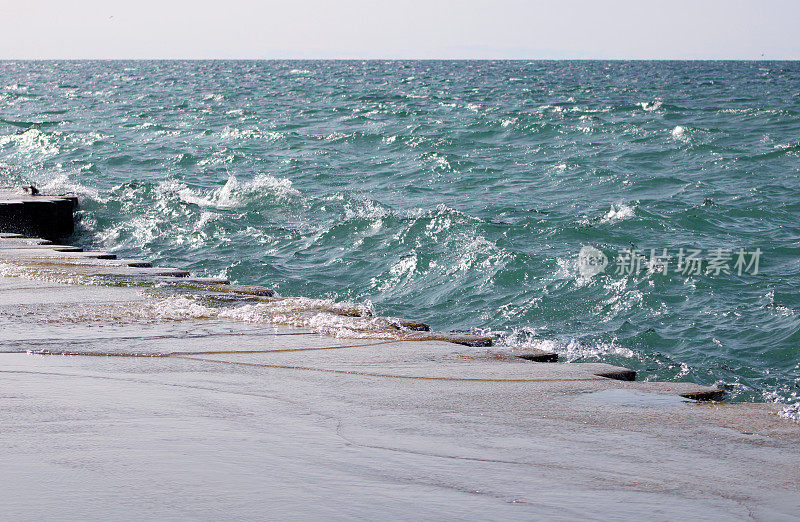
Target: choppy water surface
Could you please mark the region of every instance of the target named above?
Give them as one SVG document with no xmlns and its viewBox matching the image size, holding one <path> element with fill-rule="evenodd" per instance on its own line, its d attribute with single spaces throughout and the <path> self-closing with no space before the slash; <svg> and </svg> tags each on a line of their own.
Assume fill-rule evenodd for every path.
<svg viewBox="0 0 800 522">
<path fill-rule="evenodd" d="M 425 320 L 438 330 L 481 328 L 499 333 L 503 342 L 553 348 L 572 360 L 601 360 L 634 368 L 650 379 L 685 380 L 727 386 L 733 398 L 796 401 L 799 389 L 800 284 L 800 63 L 788 62 L 0 62 L 0 184 L 32 183 L 51 191 L 73 191 L 83 197 L 77 243 L 243 282 L 275 286 L 281 294 L 370 302 L 379 313 Z M 615 273 L 619 249 L 682 249 L 762 249 L 759 273 L 705 274 Z M 590 244 L 611 258 L 606 271 L 584 278 L 577 267 L 578 251 Z"/>
</svg>

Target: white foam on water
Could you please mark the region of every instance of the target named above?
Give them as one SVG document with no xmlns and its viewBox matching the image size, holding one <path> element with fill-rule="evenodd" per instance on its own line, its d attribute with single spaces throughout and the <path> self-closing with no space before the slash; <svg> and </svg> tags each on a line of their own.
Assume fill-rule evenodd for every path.
<svg viewBox="0 0 800 522">
<path fill-rule="evenodd" d="M 450 207 L 443 203 L 439 203 L 434 209 L 420 207 L 412 209 L 397 211 L 377 201 L 364 197 L 349 198 L 344 193 L 338 192 L 321 198 L 325 201 L 334 202 L 343 202 L 342 205 L 346 219 L 360 218 L 377 220 L 392 217 L 415 220 L 422 219 L 430 219 L 431 223 L 426 226 L 426 230 L 434 234 L 439 231 L 449 229 L 455 219 L 475 223 L 483 223 L 484 221 L 459 210 Z"/>
<path fill-rule="evenodd" d="M 237 139 L 240 138 L 257 138 L 260 134 L 258 130 L 252 129 L 244 129 L 244 130 L 227 126 L 220 132 L 220 137 L 224 139 L 231 138 Z"/>
<path fill-rule="evenodd" d="M 762 392 L 762 396 L 765 401 L 781 404 L 781 408 L 777 413 L 779 417 L 792 421 L 800 423 L 800 394 L 796 391 L 792 391 L 786 388 L 778 389 L 773 389 Z M 799 363 L 796 367 L 800 367 Z"/>
<path fill-rule="evenodd" d="M 345 218 L 348 220 L 357 219 L 366 219 L 371 220 L 382 219 L 392 215 L 392 211 L 388 208 L 373 200 L 365 198 L 350 200 L 344 203 Z M 334 201 L 336 200 L 337 195 L 333 195 L 327 199 Z M 338 194 L 341 200 L 345 199 L 343 194 Z"/>
<path fill-rule="evenodd" d="M 483 274 L 483 284 L 479 285 L 479 289 L 490 280 L 495 271 L 489 269 L 504 265 L 506 261 L 511 259 L 511 254 L 505 250 L 500 248 L 493 242 L 488 240 L 483 235 L 477 235 L 473 237 L 469 236 L 464 236 L 460 242 L 459 251 L 460 252 L 458 261 L 444 271 L 447 273 L 452 274 L 456 272 L 465 272 L 476 267 L 480 268 Z"/>
<path fill-rule="evenodd" d="M 224 139 L 234 139 L 232 140 L 247 139 L 273 141 L 279 140 L 284 137 L 283 133 L 275 131 L 262 131 L 258 128 L 250 129 L 242 129 L 226 126 L 220 133 L 220 137 Z"/>
<path fill-rule="evenodd" d="M 518 329 L 506 334 L 500 335 L 497 344 L 503 346 L 511 346 L 519 348 L 530 348 L 557 353 L 567 362 L 590 358 L 599 358 L 611 355 L 632 359 L 638 359 L 637 354 L 632 350 L 612 342 L 603 342 L 597 341 L 589 343 L 574 339 L 568 340 L 560 340 L 537 337 L 535 330 L 525 329 Z"/>
<path fill-rule="evenodd" d="M 800 155 L 800 143 L 794 142 L 795 143 L 778 144 L 774 145 L 773 149 L 777 151 L 786 151 L 788 155 L 796 156 Z"/>
<path fill-rule="evenodd" d="M 377 288 L 378 291 L 385 292 L 400 285 L 402 279 L 409 280 L 417 270 L 418 258 L 414 251 L 411 254 L 404 257 L 399 260 L 390 268 L 388 276 L 384 282 L 380 283 L 378 277 L 371 280 L 372 285 Z"/>
<path fill-rule="evenodd" d="M 22 85 L 16 83 L 14 84 L 4 85 L 4 89 L 15 92 L 26 92 L 30 89 L 29 88 L 28 86 Z"/>
<path fill-rule="evenodd" d="M 800 402 L 798 402 L 793 404 L 785 406 L 778 412 L 778 415 L 783 418 L 796 422 L 800 422 Z"/>
<path fill-rule="evenodd" d="M 644 301 L 644 294 L 639 290 L 635 288 L 627 289 L 628 277 L 622 277 L 618 279 L 612 279 L 604 284 L 604 288 L 610 295 L 595 307 L 594 313 L 599 317 L 599 322 L 606 322 L 613 319 L 619 315 L 641 306 Z"/>
<path fill-rule="evenodd" d="M 671 134 L 673 138 L 678 139 L 685 140 L 689 138 L 688 134 L 688 130 L 685 126 L 678 125 L 672 129 Z"/>
<path fill-rule="evenodd" d="M 635 216 L 635 205 L 631 206 L 623 203 L 619 203 L 616 205 L 612 204 L 608 212 L 600 219 L 600 223 L 611 223 L 627 219 Z"/>
<path fill-rule="evenodd" d="M 182 245 L 197 249 L 203 247 L 210 238 L 219 241 L 226 241 L 225 231 L 211 224 L 222 216 L 214 211 L 238 208 L 265 197 L 272 201 L 280 201 L 299 196 L 299 192 L 291 186 L 291 181 L 261 174 L 246 182 L 239 182 L 235 176 L 230 176 L 224 185 L 213 189 L 192 188 L 175 179 L 164 179 L 155 186 L 154 202 L 142 213 L 140 208 L 149 189 L 143 186 L 126 188 L 120 199 L 123 203 L 122 211 L 131 213 L 131 218 L 94 232 L 96 237 L 107 249 L 114 250 L 132 246 L 144 247 L 162 238 L 174 245 Z M 199 211 L 180 203 L 200 206 Z M 88 214 L 86 221 L 91 225 L 92 216 Z M 118 192 L 121 187 L 116 187 L 111 192 Z"/>
<path fill-rule="evenodd" d="M 757 113 L 760 109 L 750 107 L 745 108 L 728 108 L 722 109 L 718 112 L 725 114 L 752 114 Z M 772 111 L 766 111 L 771 113 Z"/>
<path fill-rule="evenodd" d="M 91 231 L 104 248 L 113 251 L 131 247 L 145 248 L 155 242 L 162 239 L 173 245 L 182 245 L 197 249 L 202 247 L 212 238 L 216 241 L 227 241 L 225 230 L 213 225 L 221 216 L 216 210 L 235 209 L 264 198 L 271 202 L 288 200 L 300 196 L 300 192 L 293 188 L 290 180 L 277 178 L 266 174 L 259 174 L 249 181 L 239 182 L 235 176 L 230 176 L 224 185 L 213 189 L 192 188 L 173 178 L 161 180 L 152 190 L 146 185 L 131 186 L 120 185 L 110 190 L 122 204 L 122 213 L 130 217 L 99 229 L 97 221 L 91 212 L 84 215 L 81 221 L 81 226 Z M 201 208 L 192 208 L 186 204 L 196 205 Z M 152 203 L 146 203 L 152 198 Z"/>
<path fill-rule="evenodd" d="M 651 112 L 655 111 L 661 108 L 663 102 L 659 100 L 656 100 L 652 102 L 639 102 L 637 105 L 641 106 L 642 109 L 646 111 Z"/>
<path fill-rule="evenodd" d="M 197 296 L 178 295 L 115 303 L 87 303 L 82 307 L 64 308 L 45 318 L 49 322 L 110 322 L 115 324 L 154 323 L 165 321 L 181 321 L 197 319 L 222 318 L 245 322 L 286 325 L 318 329 L 324 327 L 332 331 L 340 326 L 355 330 L 374 330 L 385 329 L 388 324 L 385 318 L 374 317 L 374 309 L 370 300 L 362 303 L 346 302 L 336 302 L 330 299 L 315 299 L 300 297 L 292 297 L 268 299 L 262 302 L 231 307 L 208 306 Z M 50 270 L 39 270 L 0 261 L 0 277 L 19 277 L 71 284 L 104 284 L 103 280 L 86 276 L 73 276 Z"/>
<path fill-rule="evenodd" d="M 341 140 L 345 138 L 349 138 L 354 136 L 354 133 L 347 134 L 337 131 L 324 136 L 323 139 L 326 141 L 337 141 Z"/>
<path fill-rule="evenodd" d="M 439 203 L 434 211 L 426 211 L 422 209 L 418 209 L 417 211 L 408 212 L 406 215 L 409 217 L 442 217 L 446 216 L 453 217 L 467 221 L 477 223 L 484 223 L 484 221 L 478 217 L 472 216 L 460 210 L 452 208 L 443 203 Z"/>
<path fill-rule="evenodd" d="M 196 204 L 202 207 L 231 208 L 241 206 L 260 197 L 268 195 L 280 199 L 296 197 L 300 196 L 300 192 L 293 188 L 291 180 L 284 178 L 277 178 L 267 174 L 258 174 L 252 180 L 242 183 L 232 174 L 223 186 L 208 192 L 193 189 L 181 183 L 172 180 L 168 180 L 159 184 L 159 189 L 166 191 L 174 191 L 184 202 Z"/>
<path fill-rule="evenodd" d="M 570 361 L 592 357 L 600 358 L 610 355 L 620 356 L 625 358 L 636 359 L 636 353 L 630 349 L 619 345 L 614 342 L 597 342 L 590 344 L 580 342 L 575 340 L 570 340 L 561 350 L 567 361 Z"/>
<path fill-rule="evenodd" d="M 52 194 L 70 194 L 78 196 L 83 200 L 88 199 L 104 204 L 108 202 L 108 198 L 101 196 L 100 192 L 95 188 L 87 186 L 71 180 L 69 174 L 60 174 L 47 181 L 39 187 L 43 193 Z"/>
<path fill-rule="evenodd" d="M 204 319 L 226 319 L 248 323 L 282 325 L 309 329 L 315 332 L 340 338 L 399 338 L 406 332 L 397 328 L 391 318 L 375 317 L 372 303 L 336 302 L 330 299 L 315 299 L 300 297 L 293 297 L 269 299 L 257 303 L 240 305 L 232 308 L 209 306 L 197 298 L 186 296 L 172 296 L 123 303 L 87 304 L 81 308 L 63 309 L 46 318 L 46 322 L 61 323 L 146 324 Z M 11 275 L 20 276 L 20 272 L 0 264 L 0 275 Z"/>
<path fill-rule="evenodd" d="M 283 325 L 314 330 L 314 332 L 339 338 L 398 338 L 402 333 L 385 318 L 372 316 L 372 304 L 368 301 L 361 304 L 344 302 L 340 303 L 325 299 L 293 298 L 285 298 L 275 301 L 245 305 L 230 309 L 222 309 L 216 317 L 246 322 Z"/>
<path fill-rule="evenodd" d="M 26 154 L 38 154 L 48 156 L 57 154 L 61 151 L 52 141 L 50 136 L 35 128 L 30 128 L 21 133 L 5 135 L 0 136 L 0 148 L 9 145 L 16 147 L 17 151 Z"/>
<path fill-rule="evenodd" d="M 202 212 L 198 221 L 195 225 L 195 230 L 200 231 L 205 225 L 220 218 L 219 214 L 204 211 Z"/>
<path fill-rule="evenodd" d="M 223 149 L 216 150 L 208 157 L 204 158 L 198 162 L 198 165 L 203 166 L 228 164 L 233 163 L 236 157 L 236 153 L 230 153 L 228 148 L 221 148 Z"/>
</svg>

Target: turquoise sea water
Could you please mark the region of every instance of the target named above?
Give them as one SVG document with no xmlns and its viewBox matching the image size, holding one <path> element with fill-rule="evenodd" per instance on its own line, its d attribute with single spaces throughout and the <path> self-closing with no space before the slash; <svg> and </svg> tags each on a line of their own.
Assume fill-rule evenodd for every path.
<svg viewBox="0 0 800 522">
<path fill-rule="evenodd" d="M 136 62 L 0 62 L 0 184 L 33 183 L 47 191 L 74 191 L 83 198 L 76 243 L 212 275 L 223 275 L 240 282 L 274 286 L 281 294 L 371 302 L 378 313 L 420 319 L 441 330 L 479 329 L 497 334 L 500 342 L 553 348 L 569 360 L 599 360 L 635 368 L 646 379 L 683 380 L 725 386 L 733 399 L 797 401 L 800 381 L 800 62 L 313 62 Z M 621 249 L 669 253 L 699 249 L 706 258 L 716 249 L 731 250 L 730 273 L 679 273 L 675 257 L 662 272 L 616 273 Z M 600 249 L 610 259 L 605 271 L 591 277 L 581 273 L 577 255 L 584 245 Z M 759 268 L 736 273 L 735 252 L 761 250 Z"/>
</svg>

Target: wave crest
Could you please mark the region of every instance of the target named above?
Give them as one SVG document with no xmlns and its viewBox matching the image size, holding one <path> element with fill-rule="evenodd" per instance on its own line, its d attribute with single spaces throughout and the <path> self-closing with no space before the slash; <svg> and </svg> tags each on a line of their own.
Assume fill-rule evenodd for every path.
<svg viewBox="0 0 800 522">
<path fill-rule="evenodd" d="M 250 202 L 266 196 L 271 196 L 280 199 L 286 199 L 300 196 L 300 192 L 292 186 L 291 180 L 284 178 L 277 178 L 267 174 L 259 174 L 251 180 L 243 183 L 239 182 L 235 176 L 231 175 L 223 186 L 206 193 L 191 188 L 181 183 L 177 183 L 172 180 L 165 182 L 160 185 L 162 189 L 175 191 L 182 201 L 198 205 L 202 207 L 213 207 L 222 209 L 240 207 Z"/>
</svg>

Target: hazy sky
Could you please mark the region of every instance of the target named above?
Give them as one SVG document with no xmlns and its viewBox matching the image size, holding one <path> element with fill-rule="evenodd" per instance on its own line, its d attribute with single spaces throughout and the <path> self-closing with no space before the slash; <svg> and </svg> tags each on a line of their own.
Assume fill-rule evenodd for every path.
<svg viewBox="0 0 800 522">
<path fill-rule="evenodd" d="M 645 0 L 595 1 L 575 0 L 544 1 L 354 0 L 288 0 L 282 1 L 204 0 L 149 0 L 127 1 L 103 0 L 0 0 L 0 58 L 617 58 L 800 59 L 800 0 L 678 0 L 657 2 Z"/>
</svg>

